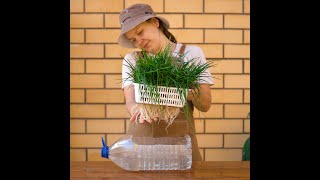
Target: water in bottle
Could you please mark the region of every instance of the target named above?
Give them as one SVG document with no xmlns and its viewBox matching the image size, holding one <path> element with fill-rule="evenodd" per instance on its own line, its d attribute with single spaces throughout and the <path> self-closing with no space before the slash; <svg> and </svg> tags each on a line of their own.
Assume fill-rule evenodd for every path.
<svg viewBox="0 0 320 180">
<path fill-rule="evenodd" d="M 190 136 L 186 134 L 184 137 L 134 137 L 131 135 L 126 135 L 108 147 L 105 142 L 103 138 L 102 139 L 103 148 L 101 150 L 101 157 L 108 158 L 121 168 L 132 171 L 147 170 L 186 170 L 191 168 L 192 162 L 192 147 L 191 140 Z"/>
</svg>

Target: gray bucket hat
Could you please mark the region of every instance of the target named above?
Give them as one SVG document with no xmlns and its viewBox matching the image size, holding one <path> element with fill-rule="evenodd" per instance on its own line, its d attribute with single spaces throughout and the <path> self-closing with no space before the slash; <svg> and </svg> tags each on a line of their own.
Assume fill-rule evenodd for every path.
<svg viewBox="0 0 320 180">
<path fill-rule="evenodd" d="M 133 43 L 128 40 L 124 34 L 132 29 L 141 23 L 146 21 L 151 18 L 155 17 L 162 21 L 163 27 L 168 30 L 170 26 L 168 21 L 164 18 L 156 15 L 150 5 L 144 4 L 134 4 L 127 8 L 122 11 L 121 12 L 119 18 L 120 23 L 121 27 L 121 31 L 118 40 L 118 44 L 123 47 L 130 48 L 136 48 L 133 44 Z"/>
</svg>

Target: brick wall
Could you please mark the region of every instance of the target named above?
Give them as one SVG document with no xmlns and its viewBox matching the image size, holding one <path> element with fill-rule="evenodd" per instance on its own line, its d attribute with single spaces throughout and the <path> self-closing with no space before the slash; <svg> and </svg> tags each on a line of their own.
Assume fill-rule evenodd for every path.
<svg viewBox="0 0 320 180">
<path fill-rule="evenodd" d="M 210 110 L 205 113 L 194 112 L 197 134 L 201 155 L 205 161 L 241 161 L 243 143 L 250 134 L 250 120 L 246 118 L 250 108 L 250 0 L 121 0 L 70 0 L 70 112 L 70 161 L 109 161 L 100 157 L 101 137 L 105 138 L 109 146 L 126 132 L 129 116 L 124 104 L 124 96 L 120 86 L 122 57 L 133 50 L 120 47 L 116 44 L 120 26 L 118 22 L 119 11 L 132 4 L 140 2 L 150 4 L 154 9 L 156 13 L 168 19 L 173 29 L 169 29 L 179 42 L 197 45 L 202 48 L 207 59 L 216 61 L 216 66 L 211 68 L 211 72 L 217 83 L 211 88 L 212 104 Z"/>
</svg>

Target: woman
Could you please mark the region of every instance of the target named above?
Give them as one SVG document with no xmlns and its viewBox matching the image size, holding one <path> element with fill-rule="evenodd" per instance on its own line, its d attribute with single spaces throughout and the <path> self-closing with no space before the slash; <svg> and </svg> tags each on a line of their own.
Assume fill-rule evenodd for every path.
<svg viewBox="0 0 320 180">
<path fill-rule="evenodd" d="M 172 53 L 178 53 L 182 54 L 187 53 L 183 60 L 186 61 L 200 56 L 199 62 L 206 63 L 206 59 L 200 47 L 190 45 L 186 46 L 178 43 L 173 35 L 168 31 L 169 27 L 169 22 L 162 17 L 157 16 L 149 5 L 145 4 L 135 4 L 121 11 L 119 18 L 121 26 L 121 32 L 118 40 L 118 44 L 123 47 L 130 48 L 136 48 L 143 49 L 149 53 L 155 54 L 168 45 L 170 45 Z M 141 136 L 164 137 L 164 136 L 177 137 L 183 136 L 188 133 L 191 137 L 192 143 L 192 161 L 202 161 L 198 146 L 197 140 L 193 129 L 195 129 L 193 115 L 191 118 L 191 124 L 187 123 L 186 118 L 181 110 L 178 116 L 170 126 L 165 130 L 167 126 L 162 120 L 160 123 L 152 123 L 158 119 L 155 116 L 136 123 L 134 121 L 139 114 L 131 111 L 134 106 L 136 106 L 134 89 L 131 85 L 131 81 L 126 80 L 122 84 L 122 88 L 124 92 L 126 105 L 128 111 L 131 115 L 129 128 L 127 134 L 131 134 L 135 136 Z M 210 87 L 213 83 L 209 69 L 207 69 L 202 76 L 208 76 L 199 80 L 200 94 L 197 100 L 194 98 L 193 93 L 188 93 L 187 99 L 192 111 L 190 114 L 192 115 L 194 107 L 203 112 L 207 112 L 209 110 L 211 103 L 211 98 Z M 122 72 L 122 80 L 127 79 L 129 71 L 125 61 L 123 61 Z M 126 55 L 125 58 L 135 65 L 135 51 Z"/>
</svg>

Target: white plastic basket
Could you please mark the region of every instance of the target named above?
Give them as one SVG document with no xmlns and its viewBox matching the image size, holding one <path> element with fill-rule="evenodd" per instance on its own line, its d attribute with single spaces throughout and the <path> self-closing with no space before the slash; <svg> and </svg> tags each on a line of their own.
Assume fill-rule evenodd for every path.
<svg viewBox="0 0 320 180">
<path fill-rule="evenodd" d="M 158 85 L 157 90 L 159 93 L 159 101 L 156 102 L 154 98 L 150 96 L 150 90 L 149 90 L 147 85 L 135 83 L 132 84 L 134 84 L 135 94 L 135 101 L 138 103 L 151 104 L 162 105 L 178 107 L 182 107 L 184 106 L 186 102 L 182 92 L 182 88 L 180 91 L 182 96 L 180 96 L 180 94 L 177 89 L 178 88 L 171 87 L 159 86 Z M 188 95 L 188 90 L 186 90 L 186 95 Z"/>
</svg>

